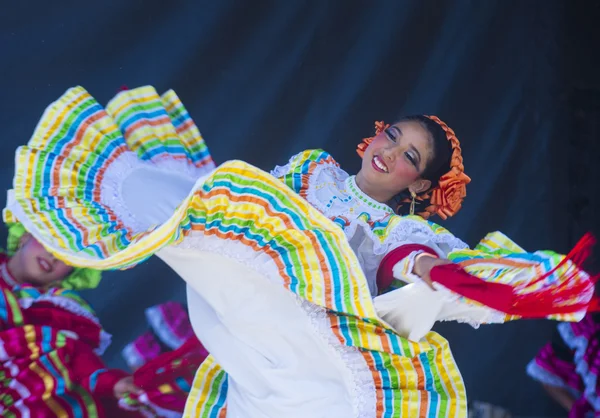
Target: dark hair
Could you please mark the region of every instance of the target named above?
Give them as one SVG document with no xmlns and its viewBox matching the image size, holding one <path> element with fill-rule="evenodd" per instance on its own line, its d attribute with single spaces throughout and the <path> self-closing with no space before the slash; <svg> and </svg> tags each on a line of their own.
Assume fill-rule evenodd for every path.
<svg viewBox="0 0 600 418">
<path fill-rule="evenodd" d="M 431 182 L 431 188 L 436 187 L 440 178 L 450 170 L 450 166 L 452 154 L 452 146 L 441 126 L 437 122 L 422 115 L 412 115 L 400 118 L 396 123 L 403 122 L 416 122 L 426 129 L 430 136 L 432 147 L 432 151 L 433 158 L 428 163 L 423 172 L 421 177 Z M 399 204 L 406 199 L 410 197 L 410 192 L 406 190 L 397 195 L 394 200 Z M 409 205 L 404 205 L 398 209 L 399 214 L 408 214 L 409 209 Z M 416 212 L 420 209 L 417 207 Z M 421 205 L 425 203 L 421 201 Z"/>
</svg>

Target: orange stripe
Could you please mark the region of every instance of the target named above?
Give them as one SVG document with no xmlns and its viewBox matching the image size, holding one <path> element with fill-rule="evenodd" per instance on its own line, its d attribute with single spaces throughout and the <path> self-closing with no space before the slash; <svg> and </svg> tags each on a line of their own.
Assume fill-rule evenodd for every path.
<svg viewBox="0 0 600 418">
<path fill-rule="evenodd" d="M 193 120 L 189 119 L 187 121 L 177 127 L 176 128 L 176 132 L 179 134 L 193 126 L 195 126 Z"/>
<path fill-rule="evenodd" d="M 131 131 L 137 130 L 141 127 L 147 126 L 149 125 L 154 127 L 164 125 L 168 125 L 171 123 L 171 119 L 167 115 L 163 115 L 156 119 L 143 119 L 139 120 L 128 127 L 125 131 L 125 136 L 131 135 Z"/>
<path fill-rule="evenodd" d="M 495 258 L 489 263 L 497 264 L 514 267 L 521 268 L 528 268 L 535 265 L 535 263 L 523 261 L 519 261 L 503 258 Z M 467 267 L 473 265 L 481 264 L 482 263 L 486 263 L 487 259 L 475 258 L 476 259 L 471 259 L 459 262 L 459 265 Z"/>
<path fill-rule="evenodd" d="M 416 388 L 419 392 L 422 398 L 424 392 L 427 396 L 427 392 L 425 389 L 425 378 L 422 364 L 420 360 L 419 355 L 410 359 L 417 374 L 417 383 Z M 423 417 L 427 415 L 427 408 L 428 402 L 419 402 L 420 405 L 419 416 Z"/>
<path fill-rule="evenodd" d="M 210 231 L 207 231 L 204 224 L 191 224 L 191 230 L 201 232 L 205 234 L 205 236 L 216 236 L 221 239 L 233 240 L 234 241 L 239 241 L 253 249 L 255 251 L 261 251 L 269 255 L 275 263 L 284 281 L 284 285 L 289 288 L 290 284 L 290 277 L 284 273 L 285 266 L 279 258 L 277 253 L 268 247 L 259 247 L 257 243 L 249 240 L 242 236 L 242 237 L 231 231 L 224 233 L 218 230 L 211 229 Z"/>
<path fill-rule="evenodd" d="M 360 350 L 359 352 L 362 354 L 365 360 L 368 365 L 372 375 L 374 383 L 376 395 L 376 411 L 377 417 L 381 417 L 384 412 L 383 406 L 384 402 L 383 385 L 380 373 L 378 371 L 374 360 L 370 352 Z"/>
<path fill-rule="evenodd" d="M 60 116 L 56 118 L 53 125 L 48 129 L 47 128 L 46 133 L 41 142 L 47 143 L 48 139 L 56 134 L 57 127 L 61 124 L 65 118 L 67 114 L 70 114 L 70 111 L 88 98 L 92 97 L 86 92 L 80 95 L 75 99 L 65 104 L 63 108 L 59 110 L 55 109 L 52 115 L 59 114 Z M 51 119 L 51 115 L 48 115 L 47 119 Z"/>
</svg>

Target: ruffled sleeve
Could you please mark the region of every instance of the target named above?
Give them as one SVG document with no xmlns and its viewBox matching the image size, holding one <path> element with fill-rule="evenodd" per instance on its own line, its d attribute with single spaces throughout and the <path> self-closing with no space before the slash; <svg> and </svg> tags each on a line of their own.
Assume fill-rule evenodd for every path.
<svg viewBox="0 0 600 418">
<path fill-rule="evenodd" d="M 594 296 L 594 285 L 596 280 L 579 267 L 587 256 L 594 241 L 590 236 L 585 236 L 567 256 L 548 251 L 528 253 L 503 234 L 496 232 L 487 235 L 473 250 L 453 250 L 445 256 L 453 263 L 431 269 L 430 275 L 436 291 L 432 291 L 413 274 L 414 256 L 420 252 L 432 252 L 425 248 L 400 246 L 385 257 L 381 265 L 381 275 L 389 274 L 409 285 L 375 298 L 374 302 L 379 315 L 402 335 L 419 340 L 432 327 L 435 321 L 455 321 L 468 323 L 476 327 L 482 324 L 499 323 L 522 318 L 544 318 L 562 321 L 580 321 L 589 310 L 597 309 L 598 303 Z"/>
<path fill-rule="evenodd" d="M 274 177 L 278 178 L 297 193 L 305 191 L 308 185 L 308 178 L 316 166 L 324 164 L 328 164 L 340 167 L 330 154 L 321 149 L 312 149 L 303 151 L 291 157 L 288 163 L 282 166 L 277 166 L 269 173 Z"/>
<path fill-rule="evenodd" d="M 444 258 L 454 251 L 468 248 L 467 244 L 439 225 L 416 216 L 392 216 L 385 222 L 376 223 L 372 229 L 375 239 L 373 253 L 382 257 L 378 265 L 376 279 L 379 294 L 402 287 L 406 283 L 415 282 L 415 276 L 411 274 L 415 256 L 423 252 Z"/>
</svg>

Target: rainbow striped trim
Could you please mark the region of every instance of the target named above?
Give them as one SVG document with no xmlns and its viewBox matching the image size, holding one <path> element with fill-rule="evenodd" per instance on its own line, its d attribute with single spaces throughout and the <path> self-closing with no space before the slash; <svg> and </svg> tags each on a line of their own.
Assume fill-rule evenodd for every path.
<svg viewBox="0 0 600 418">
<path fill-rule="evenodd" d="M 183 418 L 224 418 L 226 413 L 227 375 L 215 361 L 213 357 L 209 355 L 201 365 L 197 373 L 195 378 L 187 400 Z"/>
<path fill-rule="evenodd" d="M 165 160 L 184 160 L 189 164 L 199 168 L 214 169 L 215 165 L 204 140 L 189 114 L 176 94 L 171 90 L 159 97 L 154 88 L 148 86 L 130 90 L 123 91 L 110 101 L 106 107 L 106 111 L 116 123 L 131 150 L 137 153 L 139 158 L 158 164 Z"/>
<path fill-rule="evenodd" d="M 539 251 L 532 253 L 528 253 L 502 233 L 494 232 L 487 235 L 477 246 L 474 250 L 455 250 L 448 255 L 448 259 L 459 264 L 468 272 L 489 282 L 508 284 L 514 289 L 516 295 L 523 295 L 537 290 L 565 285 L 567 289 L 578 286 L 583 283 L 588 291 L 580 292 L 569 292 L 572 296 L 560 301 L 564 306 L 579 303 L 583 301 L 587 302 L 593 297 L 594 287 L 589 275 L 584 271 L 579 269 L 570 261 L 561 265 L 566 256 L 549 251 Z M 587 312 L 583 310 L 575 313 L 548 315 L 548 319 L 564 322 L 576 322 L 581 320 Z M 463 303 L 480 306 L 474 301 L 461 297 Z M 520 319 L 517 315 L 506 315 L 505 321 Z M 557 269 L 540 282 L 535 279 L 544 276 L 555 269 Z"/>
</svg>

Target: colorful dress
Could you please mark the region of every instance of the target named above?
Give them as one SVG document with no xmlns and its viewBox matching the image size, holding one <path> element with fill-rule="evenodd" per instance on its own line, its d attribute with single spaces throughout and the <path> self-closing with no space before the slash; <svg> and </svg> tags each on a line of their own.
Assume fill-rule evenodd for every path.
<svg viewBox="0 0 600 418">
<path fill-rule="evenodd" d="M 529 376 L 543 384 L 566 389 L 577 399 L 570 412 L 569 417 L 574 418 L 600 416 L 600 389 L 597 383 L 600 370 L 600 318 L 598 314 L 589 314 L 580 323 L 559 323 L 555 338 L 543 348 L 533 360 L 527 365 L 527 372 Z"/>
<path fill-rule="evenodd" d="M 209 417 L 466 417 L 465 387 L 446 340 L 427 328 L 438 319 L 466 320 L 474 325 L 517 318 L 510 309 L 496 311 L 438 286 L 439 293 L 428 290 L 411 274 L 413 261 L 420 251 L 433 252 L 456 261 L 473 276 L 528 295 L 549 287 L 575 287 L 578 295 L 560 301 L 559 318 L 577 320 L 584 315 L 591 296 L 589 278 L 564 257 L 548 252 L 528 254 L 501 234 L 492 234 L 473 251 L 442 227 L 417 217 L 398 217 L 387 207 L 366 197 L 327 152 L 316 150 L 299 153 L 286 166 L 276 168 L 271 175 L 241 161 L 230 161 L 214 169 L 204 141 L 173 91 L 160 97 L 150 86 L 121 93 L 104 109 L 81 87 L 71 89 L 47 109 L 28 145 L 17 150 L 17 170 L 5 217 L 19 219 L 50 251 L 76 265 L 110 269 L 133 267 L 155 253 L 186 281 L 192 328 L 211 355 L 199 367 L 183 416 Z M 437 302 L 435 315 L 423 322 L 406 310 L 396 313 L 397 300 L 414 304 L 415 295 Z M 385 286 L 397 289 L 374 298 Z M 513 294 L 503 293 L 504 300 L 504 307 Z"/>
<path fill-rule="evenodd" d="M 139 416 L 119 409 L 113 391 L 114 383 L 128 375 L 123 371 L 107 369 L 100 357 L 110 343 L 110 335 L 103 330 L 93 310 L 74 290 L 54 289 L 42 293 L 33 286 L 18 285 L 8 271 L 6 263 L 8 258 L 2 254 L 0 258 L 0 417 L 70 417 L 77 418 L 110 417 L 132 417 Z"/>
<path fill-rule="evenodd" d="M 142 411 L 146 416 L 167 417 L 180 417 L 184 411 L 186 400 L 191 388 L 196 371 L 209 354 L 195 335 L 185 308 L 179 303 L 170 301 L 145 310 L 150 329 L 124 348 L 123 355 L 128 364 L 134 371 L 134 383 L 146 392 L 140 396 L 130 395 L 120 403 L 124 409 Z"/>
</svg>

